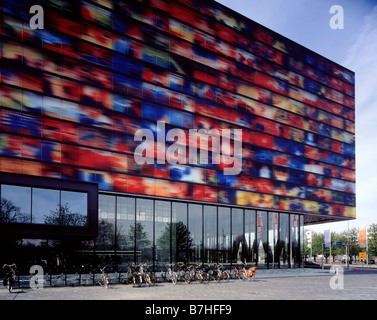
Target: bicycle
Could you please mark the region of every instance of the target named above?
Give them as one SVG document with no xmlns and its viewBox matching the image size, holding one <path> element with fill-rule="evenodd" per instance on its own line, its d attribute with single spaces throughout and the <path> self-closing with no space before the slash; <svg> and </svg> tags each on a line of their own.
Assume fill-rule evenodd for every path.
<svg viewBox="0 0 377 320">
<path fill-rule="evenodd" d="M 173 284 L 177 284 L 178 278 L 178 273 L 175 271 L 173 271 L 173 264 L 167 264 L 165 265 L 169 267 L 166 271 L 164 276 L 166 281 L 172 281 Z"/>
<path fill-rule="evenodd" d="M 235 266 L 233 270 L 234 278 L 236 277 L 241 280 L 244 280 L 246 273 L 245 267 L 243 265 L 243 267 L 239 269 L 236 267 Z"/>
<path fill-rule="evenodd" d="M 212 276 L 215 281 L 220 282 L 218 281 L 223 280 L 227 282 L 228 282 L 230 278 L 230 275 L 228 271 L 224 271 L 223 269 L 223 265 L 221 264 L 215 264 L 213 268 L 213 271 Z"/>
<path fill-rule="evenodd" d="M 149 266 L 145 263 L 144 264 L 140 264 L 139 271 L 139 273 L 144 280 L 147 285 L 150 286 L 155 283 L 152 283 L 152 279 L 151 274 L 148 269 Z"/>
<path fill-rule="evenodd" d="M 4 263 L 3 268 L 4 269 L 8 268 L 8 270 L 6 270 L 5 277 L 3 281 L 3 285 L 7 287 L 7 290 L 11 293 L 13 289 L 13 287 L 15 283 L 16 265 L 16 264 L 9 265 Z"/>
<path fill-rule="evenodd" d="M 101 286 L 104 286 L 107 290 L 109 286 L 109 281 L 108 276 L 105 272 L 106 266 L 104 268 L 100 269 L 101 273 L 101 275 L 99 275 L 97 279 L 97 283 Z"/>
<path fill-rule="evenodd" d="M 129 267 L 128 270 L 129 276 L 129 280 L 132 280 L 133 286 L 134 287 L 139 286 L 139 287 L 141 286 L 143 281 L 142 276 L 142 274 L 137 269 L 138 268 L 140 268 L 140 266 L 135 264 L 136 263 L 132 263 Z"/>
</svg>

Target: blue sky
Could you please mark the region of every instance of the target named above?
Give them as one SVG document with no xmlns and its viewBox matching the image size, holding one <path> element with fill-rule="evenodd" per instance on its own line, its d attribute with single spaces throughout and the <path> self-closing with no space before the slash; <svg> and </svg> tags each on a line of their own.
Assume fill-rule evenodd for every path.
<svg viewBox="0 0 377 320">
<path fill-rule="evenodd" d="M 349 228 L 362 227 L 377 222 L 377 169 L 377 112 L 377 0 L 319 0 L 315 1 L 305 0 L 217 0 L 222 4 L 298 43 L 355 72 L 356 78 L 356 197 L 356 220 L 349 221 Z M 344 29 L 331 29 L 329 23 L 332 15 L 329 8 L 334 5 L 342 5 L 344 12 Z M 348 229 L 348 222 L 338 222 L 309 227 L 320 232 L 326 229 L 339 232 Z"/>
</svg>

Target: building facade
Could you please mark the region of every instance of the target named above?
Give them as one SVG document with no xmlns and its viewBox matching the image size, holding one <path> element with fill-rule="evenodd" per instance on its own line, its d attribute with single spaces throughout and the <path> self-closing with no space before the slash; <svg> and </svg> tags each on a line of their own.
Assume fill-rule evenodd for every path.
<svg viewBox="0 0 377 320">
<path fill-rule="evenodd" d="M 1 68 L 0 159 L 2 264 L 13 260 L 27 268 L 34 263 L 43 264 L 52 271 L 107 264 L 118 270 L 133 262 L 148 262 L 158 271 L 168 263 L 246 263 L 268 268 L 302 267 L 303 225 L 355 218 L 355 125 L 354 73 L 327 59 L 211 0 L 82 1 L 4 1 L 1 9 Z M 44 19 L 32 27 L 30 8 L 37 3 Z M 189 136 L 194 128 L 196 136 Z"/>
</svg>

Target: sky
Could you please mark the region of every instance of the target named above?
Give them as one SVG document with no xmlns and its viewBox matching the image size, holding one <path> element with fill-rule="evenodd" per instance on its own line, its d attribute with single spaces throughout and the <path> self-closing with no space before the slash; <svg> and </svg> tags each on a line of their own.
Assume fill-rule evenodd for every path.
<svg viewBox="0 0 377 320">
<path fill-rule="evenodd" d="M 345 231 L 349 228 L 360 228 L 377 222 L 377 170 L 373 170 L 377 165 L 377 22 L 377 0 L 251 0 L 217 0 L 222 4 L 274 31 L 355 72 L 356 116 L 356 219 L 348 222 L 337 222 L 311 226 L 306 228 L 319 232 L 328 229 L 335 232 Z M 344 16 L 344 29 L 331 29 L 330 20 L 336 13 L 330 13 L 330 8 L 334 5 L 342 5 Z"/>
</svg>

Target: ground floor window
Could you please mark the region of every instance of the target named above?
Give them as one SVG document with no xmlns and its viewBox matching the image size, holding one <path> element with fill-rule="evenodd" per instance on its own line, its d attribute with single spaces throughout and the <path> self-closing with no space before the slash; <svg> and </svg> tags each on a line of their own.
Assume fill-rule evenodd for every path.
<svg viewBox="0 0 377 320">
<path fill-rule="evenodd" d="M 99 231 L 93 248 L 97 255 L 105 251 L 112 255 L 112 259 L 118 266 L 125 266 L 132 262 L 145 262 L 153 266 L 157 271 L 163 269 L 166 264 L 179 262 L 194 263 L 252 264 L 262 268 L 282 268 L 301 267 L 302 260 L 302 240 L 303 219 L 302 215 L 239 208 L 217 205 L 208 205 L 124 196 L 100 195 L 99 202 Z"/>
<path fill-rule="evenodd" d="M 98 194 L 98 236 L 82 239 L 78 238 L 46 239 L 2 239 L 1 244 L 4 259 L 10 257 L 27 268 L 34 264 L 42 264 L 49 273 L 66 271 L 71 272 L 85 272 L 85 270 L 94 270 L 100 266 L 106 265 L 114 271 L 125 272 L 130 263 L 149 263 L 156 272 L 164 270 L 167 263 L 221 263 L 228 266 L 244 264 L 256 265 L 260 268 L 297 268 L 302 266 L 304 216 L 273 211 L 256 210 L 220 205 L 214 205 L 105 194 Z M 7 186 L 1 189 L 3 197 L 7 197 L 16 203 L 27 217 L 28 221 L 40 222 L 44 216 L 35 214 L 42 211 L 41 202 L 33 202 L 32 199 L 46 199 L 45 208 L 48 212 L 53 211 L 55 201 L 63 202 L 70 199 L 70 204 L 76 212 L 84 212 L 81 195 L 68 193 L 62 190 L 46 190 L 34 188 L 19 189 L 18 194 L 24 197 L 9 198 Z M 3 263 L 12 263 L 5 259 Z"/>
</svg>

